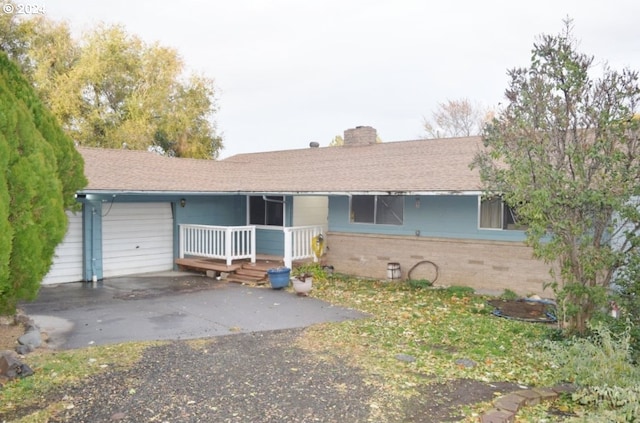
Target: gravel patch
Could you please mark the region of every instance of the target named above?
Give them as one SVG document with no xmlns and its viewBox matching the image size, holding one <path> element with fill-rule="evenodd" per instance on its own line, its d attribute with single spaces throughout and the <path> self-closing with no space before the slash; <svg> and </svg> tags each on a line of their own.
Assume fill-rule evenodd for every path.
<svg viewBox="0 0 640 423">
<path fill-rule="evenodd" d="M 253 423 L 272 422 L 347 422 L 352 423 L 380 421 L 380 412 L 374 398 L 380 396 L 375 387 L 366 382 L 363 371 L 350 365 L 347 357 L 322 358 L 296 346 L 298 338 L 303 335 L 304 329 L 282 330 L 235 334 L 191 341 L 172 341 L 148 348 L 139 362 L 128 370 L 110 371 L 89 378 L 75 386 L 66 386 L 40 401 L 38 405 L 19 410 L 13 415 L 0 415 L 0 421 L 12 421 L 54 402 L 62 402 L 64 409 L 47 421 L 51 423 L 138 422 L 249 422 Z M 445 383 L 428 384 L 418 387 L 419 395 L 406 400 L 400 409 L 387 415 L 386 422 L 423 423 L 454 422 L 462 419 L 459 406 L 492 400 L 499 393 L 503 394 L 523 388 L 511 383 L 487 383 L 471 380 L 453 380 Z"/>
<path fill-rule="evenodd" d="M 294 346 L 303 329 L 231 335 L 213 338 L 194 347 L 187 341 L 175 341 L 148 349 L 140 363 L 131 369 L 120 372 L 108 372 L 92 378 L 81 385 L 59 393 L 58 399 L 64 398 L 66 409 L 55 417 L 51 422 L 272 422 L 367 422 L 370 412 L 368 401 L 372 394 L 372 388 L 365 384 L 361 373 L 342 360 L 324 361 Z"/>
</svg>

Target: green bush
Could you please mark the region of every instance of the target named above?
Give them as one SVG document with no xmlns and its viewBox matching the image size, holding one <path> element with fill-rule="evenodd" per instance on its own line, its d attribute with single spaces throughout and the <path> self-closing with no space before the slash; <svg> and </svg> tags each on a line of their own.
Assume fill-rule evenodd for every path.
<svg viewBox="0 0 640 423">
<path fill-rule="evenodd" d="M 575 392 L 572 396 L 572 400 L 593 410 L 585 414 L 583 421 L 596 422 L 637 422 L 640 418 L 640 384 L 632 387 L 602 386 L 604 387 L 597 386 L 586 388 Z"/>
<path fill-rule="evenodd" d="M 615 280 L 615 285 L 616 289 L 610 299 L 615 302 L 619 308 L 620 314 L 619 319 L 613 319 L 605 315 L 603 319 L 614 333 L 622 333 L 629 330 L 631 353 L 632 359 L 635 364 L 640 364 L 640 256 L 633 254 L 626 257 L 625 266 L 619 271 Z M 629 326 L 627 322 L 631 323 Z"/>
<path fill-rule="evenodd" d="M 322 267 L 319 263 L 311 262 L 313 263 L 306 263 L 295 267 L 292 272 L 292 276 L 303 275 L 311 275 L 316 281 L 325 280 L 327 277 L 326 273 Z"/>
<path fill-rule="evenodd" d="M 555 363 L 559 379 L 576 384 L 580 388 L 572 396 L 573 401 L 590 408 L 584 417 L 570 421 L 609 422 L 631 422 L 640 420 L 638 405 L 640 398 L 640 368 L 634 365 L 631 358 L 630 333 L 631 326 L 628 322 L 627 330 L 620 334 L 613 333 L 609 327 L 601 323 L 591 327 L 591 336 L 580 338 L 575 337 L 558 341 L 547 341 L 545 345 L 549 362 Z M 609 418 L 616 415 L 614 419 Z"/>
<path fill-rule="evenodd" d="M 86 184 L 81 156 L 76 150 L 71 139 L 64 134 L 49 111 L 43 106 L 33 89 L 5 54 L 0 53 L 0 314 L 14 314 L 18 300 L 30 300 L 36 296 L 42 279 L 49 270 L 56 245 L 63 240 L 67 225 L 64 209 L 75 204 L 74 193 Z"/>
<path fill-rule="evenodd" d="M 506 300 L 516 300 L 521 298 L 521 296 L 509 289 L 505 289 L 500 297 L 501 299 Z"/>
<path fill-rule="evenodd" d="M 552 355 L 551 359 L 557 363 L 559 376 L 563 380 L 574 383 L 581 387 L 602 386 L 613 386 L 626 387 L 635 386 L 640 380 L 640 368 L 634 365 L 631 360 L 630 333 L 626 331 L 620 335 L 613 334 L 607 326 L 600 324 L 591 329 L 592 335 L 582 338 L 574 337 L 561 342 L 547 342 L 548 351 Z"/>
</svg>

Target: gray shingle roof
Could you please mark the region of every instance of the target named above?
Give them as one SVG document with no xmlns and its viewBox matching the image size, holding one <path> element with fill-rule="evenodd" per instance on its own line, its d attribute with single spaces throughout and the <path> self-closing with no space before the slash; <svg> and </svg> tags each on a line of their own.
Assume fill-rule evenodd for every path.
<svg viewBox="0 0 640 423">
<path fill-rule="evenodd" d="M 89 180 L 88 190 L 208 192 L 233 193 L 237 192 L 276 193 L 319 193 L 446 192 L 480 191 L 479 173 L 469 169 L 469 164 L 481 146 L 480 136 L 463 138 L 391 142 L 360 146 L 327 147 L 242 154 L 219 161 L 163 157 L 146 151 L 114 150 L 79 147 L 85 162 L 85 172 Z"/>
</svg>

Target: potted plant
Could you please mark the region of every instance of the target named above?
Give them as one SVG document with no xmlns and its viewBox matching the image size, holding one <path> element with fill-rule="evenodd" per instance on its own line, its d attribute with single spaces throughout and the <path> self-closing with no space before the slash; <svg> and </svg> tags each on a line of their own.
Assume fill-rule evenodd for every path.
<svg viewBox="0 0 640 423">
<path fill-rule="evenodd" d="M 291 269 L 287 267 L 279 267 L 277 268 L 272 268 L 267 270 L 268 278 L 272 288 L 275 289 L 281 289 L 289 286 Z"/>
<path fill-rule="evenodd" d="M 308 293 L 312 290 L 313 275 L 302 270 L 295 273 L 292 279 L 293 288 L 296 293 L 301 296 L 308 296 Z"/>
</svg>

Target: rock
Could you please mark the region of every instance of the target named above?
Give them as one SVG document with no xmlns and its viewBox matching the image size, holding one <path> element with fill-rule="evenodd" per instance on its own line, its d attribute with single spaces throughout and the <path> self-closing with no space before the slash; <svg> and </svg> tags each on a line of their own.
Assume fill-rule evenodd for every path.
<svg viewBox="0 0 640 423">
<path fill-rule="evenodd" d="M 27 327 L 34 324 L 33 320 L 27 315 L 20 312 L 18 312 L 15 316 L 15 321 L 16 323 L 21 324 Z"/>
<path fill-rule="evenodd" d="M 20 377 L 23 378 L 30 376 L 32 376 L 34 373 L 33 369 L 31 369 L 31 367 L 24 363 L 22 363 L 21 366 Z"/>
<path fill-rule="evenodd" d="M 15 351 L 19 354 L 21 355 L 25 355 L 30 353 L 34 351 L 34 348 L 30 345 L 24 345 L 20 344 L 15 347 Z"/>
<path fill-rule="evenodd" d="M 456 365 L 467 368 L 472 368 L 478 365 L 477 364 L 475 361 L 467 358 L 463 358 L 461 359 L 457 359 L 455 362 Z"/>
<path fill-rule="evenodd" d="M 0 375 L 7 377 L 8 379 L 12 379 L 12 375 L 15 375 L 16 370 L 19 366 L 21 364 L 17 357 L 16 353 L 9 351 L 3 351 L 0 355 Z"/>
<path fill-rule="evenodd" d="M 32 322 L 26 325 L 25 326 L 25 332 L 36 331 L 40 332 L 40 328 Z"/>
<path fill-rule="evenodd" d="M 35 349 L 42 345 L 42 338 L 39 329 L 35 326 L 31 326 L 29 330 L 23 335 L 18 338 L 19 344 L 24 345 L 28 345 Z"/>
<path fill-rule="evenodd" d="M 411 363 L 416 361 L 416 358 L 413 356 L 406 354 L 401 353 L 396 355 L 395 358 L 400 361 L 407 362 Z"/>
<path fill-rule="evenodd" d="M 3 351 L 0 355 L 0 376 L 7 378 L 9 381 L 19 377 L 22 378 L 33 375 L 33 371 L 30 367 L 19 360 L 16 353 L 11 351 Z"/>
<path fill-rule="evenodd" d="M 1 350 L 0 353 L 0 357 L 5 356 L 11 357 L 18 358 L 16 353 L 10 350 Z"/>
</svg>

